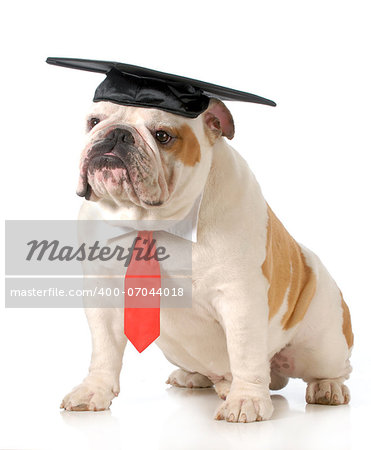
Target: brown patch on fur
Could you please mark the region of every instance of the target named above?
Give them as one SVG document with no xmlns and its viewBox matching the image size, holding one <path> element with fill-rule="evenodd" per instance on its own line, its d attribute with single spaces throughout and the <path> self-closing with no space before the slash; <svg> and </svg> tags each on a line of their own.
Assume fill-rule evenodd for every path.
<svg viewBox="0 0 371 450">
<path fill-rule="evenodd" d="M 349 349 L 353 346 L 354 340 L 354 336 L 352 330 L 351 320 L 350 313 L 349 309 L 343 298 L 343 296 L 341 292 L 340 292 L 342 303 L 341 301 L 341 305 L 343 310 L 343 321 L 342 330 L 346 340 Z"/>
<path fill-rule="evenodd" d="M 189 166 L 193 166 L 200 161 L 201 155 L 200 145 L 198 140 L 190 126 L 185 124 L 175 131 L 175 133 L 177 138 L 172 146 L 169 148 L 169 152 L 172 152 L 175 158 L 181 161 L 184 165 Z"/>
<path fill-rule="evenodd" d="M 266 258 L 262 266 L 262 270 L 270 285 L 268 293 L 269 315 L 269 319 L 275 316 L 279 310 L 284 300 L 285 295 L 288 289 L 288 301 L 287 310 L 283 316 L 281 322 L 283 329 L 287 330 L 300 322 L 303 318 L 315 293 L 316 287 L 316 278 L 311 268 L 307 265 L 303 254 L 300 247 L 287 231 L 267 204 L 268 212 L 267 237 L 266 248 Z"/>
</svg>

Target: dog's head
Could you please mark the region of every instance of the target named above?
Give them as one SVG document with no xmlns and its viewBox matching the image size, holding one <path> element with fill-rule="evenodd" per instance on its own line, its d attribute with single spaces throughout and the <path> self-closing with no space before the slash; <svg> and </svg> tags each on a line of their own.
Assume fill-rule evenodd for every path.
<svg viewBox="0 0 371 450">
<path fill-rule="evenodd" d="M 105 101 L 94 103 L 87 117 L 87 144 L 82 153 L 80 165 L 80 175 L 77 194 L 93 201 L 106 200 L 115 205 L 124 205 L 133 204 L 146 209 L 162 207 L 170 203 L 174 197 L 183 195 L 185 189 L 189 193 L 201 190 L 207 178 L 212 158 L 212 148 L 217 140 L 223 136 L 232 139 L 234 132 L 233 120 L 229 111 L 221 101 L 212 99 L 207 110 L 194 120 L 157 109 L 124 106 Z"/>
</svg>

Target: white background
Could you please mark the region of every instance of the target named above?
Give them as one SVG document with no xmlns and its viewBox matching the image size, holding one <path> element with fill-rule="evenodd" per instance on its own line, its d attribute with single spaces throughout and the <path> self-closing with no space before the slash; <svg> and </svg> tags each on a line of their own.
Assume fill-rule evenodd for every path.
<svg viewBox="0 0 371 450">
<path fill-rule="evenodd" d="M 169 388 L 164 382 L 172 368 L 154 345 L 139 356 L 130 347 L 123 361 L 122 392 L 109 411 L 101 413 L 59 413 L 60 399 L 86 375 L 90 354 L 90 338 L 83 310 L 6 310 L 1 306 L 0 338 L 0 448 L 17 449 L 106 449 L 239 449 L 353 449 L 370 448 L 367 430 L 370 404 L 370 239 L 370 43 L 370 2 L 358 0 L 226 1 L 67 1 L 22 1 L 3 4 L 1 24 L 1 228 L 5 219 L 75 219 L 81 200 L 75 194 L 85 114 L 101 75 L 49 66 L 44 62 L 47 56 L 74 57 L 120 61 L 196 78 L 258 94 L 277 101 L 277 108 L 251 104 L 228 103 L 236 122 L 236 137 L 232 143 L 244 155 L 259 181 L 268 202 L 294 237 L 318 253 L 340 286 L 351 309 L 355 334 L 354 371 L 348 383 L 353 395 L 351 406 L 339 407 L 304 406 L 305 384 L 295 379 L 273 398 L 276 411 L 271 422 L 237 425 L 212 421 L 213 413 L 220 402 L 212 390 L 194 391 Z"/>
</svg>

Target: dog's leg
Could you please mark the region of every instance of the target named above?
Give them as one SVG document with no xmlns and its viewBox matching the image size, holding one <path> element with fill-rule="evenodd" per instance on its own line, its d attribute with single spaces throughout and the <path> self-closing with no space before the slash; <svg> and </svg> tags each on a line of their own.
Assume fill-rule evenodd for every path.
<svg viewBox="0 0 371 450">
<path fill-rule="evenodd" d="M 240 295 L 233 298 L 225 297 L 215 302 L 215 306 L 225 331 L 232 375 L 232 384 L 226 399 L 216 413 L 215 417 L 217 420 L 224 419 L 231 422 L 250 422 L 271 418 L 273 407 L 269 392 L 270 374 L 270 366 L 267 354 L 268 318 L 268 310 L 266 294 L 263 283 L 259 286 L 255 283 L 255 296 L 247 298 L 245 289 L 241 290 Z"/>
<path fill-rule="evenodd" d="M 124 312 L 123 308 L 87 308 L 86 313 L 92 335 L 92 354 L 90 367 L 88 376 L 63 399 L 61 407 L 67 410 L 81 411 L 86 410 L 103 410 L 108 409 L 113 398 L 118 395 L 120 389 L 119 384 L 119 377 L 122 365 L 122 359 L 127 340 L 124 334 Z"/>
<path fill-rule="evenodd" d="M 177 387 L 196 388 L 208 388 L 214 385 L 211 380 L 205 376 L 196 372 L 191 373 L 182 369 L 177 369 L 171 373 L 166 383 Z"/>
<path fill-rule="evenodd" d="M 295 336 L 288 347 L 283 350 L 290 364 L 293 368 L 293 377 L 301 378 L 308 383 L 306 394 L 306 401 L 311 404 L 319 404 L 334 405 L 347 404 L 350 400 L 349 390 L 343 383 L 348 379 L 351 372 L 350 358 L 353 345 L 353 335 L 349 310 L 336 284 L 321 263 L 317 261 L 318 266 L 316 270 L 318 274 L 317 291 L 305 316 L 301 323 Z"/>
<path fill-rule="evenodd" d="M 270 376 L 271 380 L 269 386 L 269 390 L 279 390 L 286 386 L 289 380 L 289 378 L 281 375 L 271 370 Z M 217 394 L 221 399 L 225 400 L 230 392 L 231 382 L 227 380 L 222 380 L 214 384 L 215 390 Z"/>
<path fill-rule="evenodd" d="M 348 378 L 352 369 L 349 361 L 350 351 L 346 345 L 341 346 L 334 336 L 328 334 L 327 339 L 323 339 L 315 352 L 307 348 L 301 350 L 298 356 L 298 367 L 301 371 L 300 376 L 308 383 L 306 393 L 306 401 L 310 404 L 335 405 L 347 404 L 350 400 L 350 396 L 349 389 L 343 383 Z M 304 365 L 304 359 L 306 355 L 306 365 Z"/>
</svg>

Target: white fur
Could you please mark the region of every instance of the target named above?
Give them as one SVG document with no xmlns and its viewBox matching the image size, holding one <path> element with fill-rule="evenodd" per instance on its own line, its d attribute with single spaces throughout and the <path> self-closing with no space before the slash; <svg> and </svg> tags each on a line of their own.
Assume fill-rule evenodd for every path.
<svg viewBox="0 0 371 450">
<path fill-rule="evenodd" d="M 94 106 L 95 110 L 105 113 L 113 122 L 124 121 L 136 127 L 154 150 L 155 144 L 146 133 L 145 126 L 151 120 L 189 123 L 201 144 L 201 162 L 194 167 L 180 167 L 177 185 L 172 188 L 170 199 L 162 207 L 143 209 L 140 205 L 124 204 L 118 206 L 102 199 L 96 203 L 84 202 L 80 215 L 82 219 L 103 218 L 107 219 L 182 218 L 204 188 L 198 226 L 198 242 L 193 245 L 193 308 L 161 309 L 161 335 L 156 342 L 168 359 L 183 370 L 171 376 L 168 382 L 183 386 L 192 382 L 193 386 L 208 385 L 206 378 L 215 384 L 220 396 L 227 397 L 216 414 L 216 418 L 236 422 L 248 422 L 270 418 L 273 410 L 269 392 L 271 358 L 282 350 L 293 363 L 287 376 L 300 377 L 309 382 L 319 379 L 340 379 L 339 383 L 349 376 L 350 368 L 348 360 L 350 354 L 342 330 L 342 312 L 339 293 L 334 282 L 317 257 L 303 247 L 308 264 L 318 277 L 317 291 L 303 321 L 288 331 L 283 330 L 279 321 L 286 310 L 286 302 L 268 324 L 268 307 L 267 294 L 269 286 L 261 268 L 266 256 L 267 207 L 258 183 L 243 158 L 220 137 L 211 147 L 205 134 L 202 116 L 193 120 L 181 118 L 154 110 L 128 108 L 101 103 Z M 89 375 L 81 385 L 65 398 L 62 404 L 66 409 L 107 409 L 112 399 L 119 391 L 119 377 L 125 344 L 123 310 L 89 309 L 87 315 L 93 338 L 93 352 Z M 307 395 L 312 401 L 314 387 L 310 385 Z"/>
</svg>

